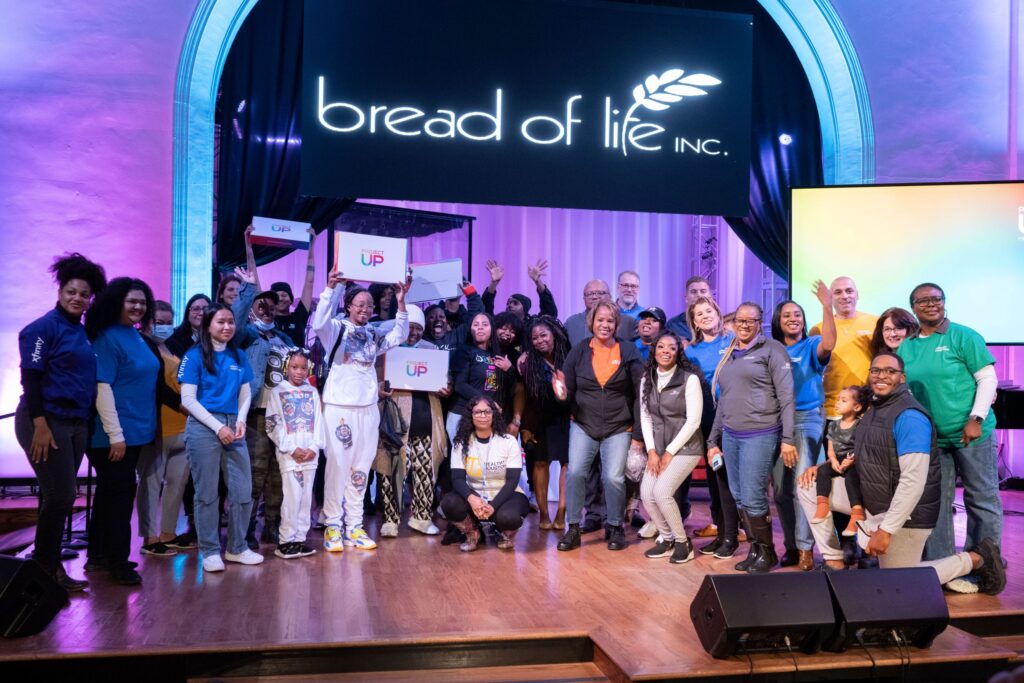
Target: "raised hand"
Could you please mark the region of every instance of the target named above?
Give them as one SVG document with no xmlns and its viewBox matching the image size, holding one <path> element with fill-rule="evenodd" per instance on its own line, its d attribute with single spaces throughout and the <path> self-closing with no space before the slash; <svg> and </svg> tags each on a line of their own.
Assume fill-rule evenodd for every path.
<svg viewBox="0 0 1024 683">
<path fill-rule="evenodd" d="M 256 274 L 253 272 L 241 267 L 236 267 L 233 273 L 237 276 L 245 283 L 250 284 L 256 284 Z"/>
<path fill-rule="evenodd" d="M 330 289 L 334 289 L 339 284 L 343 284 L 345 281 L 343 277 L 343 273 L 337 270 L 337 265 L 328 275 L 327 282 L 327 287 Z"/>
<path fill-rule="evenodd" d="M 244 231 L 244 239 L 247 244 L 251 242 L 251 237 L 254 231 L 254 227 L 251 221 Z"/>
<path fill-rule="evenodd" d="M 501 281 L 504 276 L 504 268 L 494 260 L 488 260 L 486 263 L 486 268 L 490 276 L 492 285 L 496 285 Z"/>
<path fill-rule="evenodd" d="M 539 259 L 536 264 L 532 266 L 528 266 L 528 275 L 532 281 L 534 281 L 539 287 L 541 284 L 541 278 L 546 277 L 549 267 L 548 261 L 545 259 Z"/>
<path fill-rule="evenodd" d="M 832 305 L 833 297 L 831 290 L 821 279 L 815 281 L 812 291 L 825 308 L 831 309 Z"/>
</svg>

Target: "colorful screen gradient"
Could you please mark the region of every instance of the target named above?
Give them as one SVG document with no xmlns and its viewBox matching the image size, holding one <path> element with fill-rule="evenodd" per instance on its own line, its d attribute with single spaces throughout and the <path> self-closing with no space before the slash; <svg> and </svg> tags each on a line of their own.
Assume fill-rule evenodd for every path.
<svg viewBox="0 0 1024 683">
<path fill-rule="evenodd" d="M 796 300 L 805 308 L 810 325 L 821 319 L 821 306 L 811 291 L 813 281 L 820 278 L 827 282 L 844 275 L 853 278 L 860 292 L 859 310 L 878 314 L 893 305 L 909 309 L 909 295 L 914 286 L 923 282 L 935 282 L 945 290 L 948 318 L 975 329 L 991 344 L 1024 343 L 1024 323 L 1008 303 L 1024 290 L 1024 182 L 834 187 L 794 189 L 792 193 L 791 238 L 791 290 Z"/>
</svg>

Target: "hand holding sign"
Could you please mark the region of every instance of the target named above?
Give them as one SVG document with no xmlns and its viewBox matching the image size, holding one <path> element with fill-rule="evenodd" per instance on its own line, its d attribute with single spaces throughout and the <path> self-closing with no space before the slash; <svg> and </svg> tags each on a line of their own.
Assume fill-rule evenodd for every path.
<svg viewBox="0 0 1024 683">
<path fill-rule="evenodd" d="M 335 236 L 335 262 L 339 270 L 344 270 L 351 280 L 391 284 L 406 277 L 407 271 L 407 240 L 355 233 L 337 232 Z"/>
</svg>

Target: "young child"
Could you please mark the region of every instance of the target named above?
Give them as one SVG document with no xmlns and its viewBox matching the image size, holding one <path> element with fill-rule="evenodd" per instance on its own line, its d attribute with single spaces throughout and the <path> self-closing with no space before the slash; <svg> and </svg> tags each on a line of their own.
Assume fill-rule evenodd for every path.
<svg viewBox="0 0 1024 683">
<path fill-rule="evenodd" d="M 315 388 L 308 382 L 309 360 L 303 351 L 296 350 L 289 355 L 286 364 L 286 381 L 275 387 L 270 395 L 266 411 L 266 429 L 276 448 L 276 453 L 282 477 L 283 498 L 278 546 L 274 554 L 286 560 L 315 554 L 315 550 L 305 543 L 310 524 L 311 498 L 319 451 L 324 448 L 323 420 L 319 395 Z"/>
<path fill-rule="evenodd" d="M 816 524 L 823 522 L 830 513 L 829 502 L 833 478 L 839 476 L 844 477 L 851 508 L 850 521 L 846 529 L 842 532 L 842 536 L 856 536 L 857 522 L 865 519 L 864 509 L 861 503 L 858 478 L 853 450 L 853 439 L 854 431 L 861 417 L 867 408 L 871 397 L 870 389 L 866 386 L 852 386 L 841 390 L 837 399 L 836 409 L 841 418 L 830 423 L 827 431 L 828 451 L 828 460 L 819 467 L 816 480 L 817 494 L 817 507 L 815 516 L 811 522 Z"/>
</svg>

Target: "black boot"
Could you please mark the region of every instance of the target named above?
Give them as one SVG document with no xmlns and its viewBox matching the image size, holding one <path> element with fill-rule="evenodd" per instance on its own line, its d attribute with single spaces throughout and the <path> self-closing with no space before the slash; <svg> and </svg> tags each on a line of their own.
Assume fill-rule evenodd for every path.
<svg viewBox="0 0 1024 683">
<path fill-rule="evenodd" d="M 745 559 L 737 563 L 734 567 L 737 571 L 746 571 L 748 567 L 756 560 L 761 550 L 752 541 L 749 545 L 748 555 Z M 749 537 L 751 534 L 749 517 L 745 510 L 738 509 L 738 515 L 742 526 L 746 531 Z"/>
<path fill-rule="evenodd" d="M 751 544 L 759 547 L 758 558 L 746 568 L 747 573 L 765 573 L 771 571 L 779 561 L 775 551 L 772 534 L 771 518 L 767 515 L 759 516 L 749 515 L 748 519 L 750 524 Z"/>
<path fill-rule="evenodd" d="M 87 581 L 74 579 L 68 575 L 62 564 L 58 564 L 54 577 L 58 584 L 70 593 L 84 591 L 89 585 Z"/>
<path fill-rule="evenodd" d="M 557 548 L 560 551 L 567 551 L 579 548 L 581 545 L 581 538 L 580 525 L 577 523 L 570 523 L 565 533 L 558 543 Z"/>
<path fill-rule="evenodd" d="M 608 539 L 607 548 L 610 550 L 622 550 L 626 548 L 626 541 L 623 527 L 620 524 L 619 526 L 609 525 L 608 530 Z"/>
</svg>

